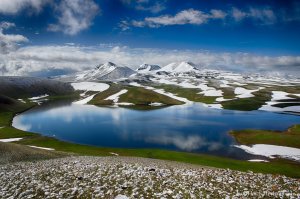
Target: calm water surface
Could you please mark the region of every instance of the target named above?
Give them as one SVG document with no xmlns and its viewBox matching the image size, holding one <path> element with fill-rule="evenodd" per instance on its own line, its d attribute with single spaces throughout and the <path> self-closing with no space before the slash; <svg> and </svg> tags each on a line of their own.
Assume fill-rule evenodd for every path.
<svg viewBox="0 0 300 199">
<path fill-rule="evenodd" d="M 13 126 L 20 129 L 28 131 L 35 132 L 48 136 L 53 136 L 62 140 L 83 144 L 111 147 L 134 148 L 156 148 L 195 152 L 213 154 L 241 159 L 256 158 L 231 145 L 235 144 L 235 140 L 227 132 L 233 129 L 240 129 L 251 128 L 277 130 L 283 130 L 294 124 L 300 123 L 300 116 L 259 111 L 251 111 L 249 112 L 213 109 L 204 107 L 200 104 L 174 106 L 162 109 L 149 111 L 140 111 L 121 108 L 114 108 L 98 107 L 90 105 L 80 105 L 60 103 L 56 104 L 47 104 L 34 108 L 15 117 L 13 121 Z"/>
</svg>

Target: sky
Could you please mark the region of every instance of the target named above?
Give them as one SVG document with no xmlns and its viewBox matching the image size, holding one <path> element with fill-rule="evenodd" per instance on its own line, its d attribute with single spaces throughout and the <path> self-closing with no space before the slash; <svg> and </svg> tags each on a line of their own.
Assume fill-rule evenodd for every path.
<svg viewBox="0 0 300 199">
<path fill-rule="evenodd" d="M 189 61 L 204 67 L 208 67 L 246 72 L 259 72 L 300 74 L 300 1 L 294 0 L 254 0 L 248 1 L 222 0 L 101 0 L 0 0 L 0 75 L 32 75 L 43 76 L 64 74 L 89 69 L 108 61 L 134 68 L 144 63 L 155 64 L 163 66 L 172 62 Z"/>
</svg>

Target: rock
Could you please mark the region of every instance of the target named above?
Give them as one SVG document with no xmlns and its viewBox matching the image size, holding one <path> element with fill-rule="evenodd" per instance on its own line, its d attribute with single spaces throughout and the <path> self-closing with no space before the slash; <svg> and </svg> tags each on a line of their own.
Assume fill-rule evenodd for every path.
<svg viewBox="0 0 300 199">
<path fill-rule="evenodd" d="M 117 199 L 129 199 L 127 196 L 123 195 L 118 195 L 114 198 Z"/>
</svg>

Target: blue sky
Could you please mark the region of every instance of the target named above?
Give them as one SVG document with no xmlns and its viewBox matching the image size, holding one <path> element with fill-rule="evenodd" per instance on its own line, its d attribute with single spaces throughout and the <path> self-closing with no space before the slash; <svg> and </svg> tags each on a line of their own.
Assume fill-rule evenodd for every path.
<svg viewBox="0 0 300 199">
<path fill-rule="evenodd" d="M 189 59 L 188 52 L 192 60 L 196 53 L 201 53 L 200 57 L 209 54 L 205 58 L 213 60 L 212 63 L 198 61 L 199 64 L 214 65 L 222 66 L 222 56 L 225 61 L 234 60 L 224 64 L 224 67 L 231 64 L 235 67 L 246 67 L 257 64 L 255 60 L 266 62 L 257 68 L 265 67 L 279 67 L 286 66 L 295 68 L 290 70 L 298 70 L 300 61 L 299 55 L 300 51 L 300 2 L 295 0 L 256 0 L 246 1 L 212 0 L 208 1 L 202 0 L 107 0 L 1 0 L 0 5 L 0 37 L 2 57 L 5 61 L 0 62 L 0 70 L 3 74 L 24 68 L 24 72 L 66 68 L 66 60 L 71 58 L 68 53 L 78 52 L 83 56 L 87 55 L 92 57 L 91 60 L 80 60 L 87 63 L 80 67 L 74 65 L 70 70 L 80 70 L 91 67 L 93 62 L 110 61 L 118 62 L 136 67 L 139 63 L 148 61 L 148 56 L 165 53 L 170 56 L 166 61 L 158 60 L 154 64 L 164 64 L 171 61 L 171 51 L 175 55 L 180 55 L 184 59 Z M 47 63 L 40 63 L 53 49 L 61 52 L 60 57 L 66 56 L 51 66 Z M 34 59 L 37 55 L 31 54 L 38 49 L 45 53 L 45 57 Z M 139 48 L 144 59 L 132 61 L 132 57 L 138 54 Z M 40 67 L 34 68 L 33 63 L 44 64 L 45 68 Z M 104 53 L 106 57 L 94 58 L 94 54 L 98 55 Z M 239 61 L 241 54 L 245 62 L 241 63 Z M 114 59 L 121 56 L 120 60 L 107 60 Z M 120 54 L 115 57 L 109 54 Z M 24 55 L 28 56 L 26 61 Z M 228 59 L 223 57 L 229 55 Z"/>
</svg>

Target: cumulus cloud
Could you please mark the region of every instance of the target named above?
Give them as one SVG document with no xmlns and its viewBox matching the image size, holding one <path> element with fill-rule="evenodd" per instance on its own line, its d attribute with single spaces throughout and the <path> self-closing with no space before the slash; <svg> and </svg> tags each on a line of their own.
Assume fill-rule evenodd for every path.
<svg viewBox="0 0 300 199">
<path fill-rule="evenodd" d="M 4 31 L 5 30 L 16 26 L 15 25 L 14 23 L 5 22 L 1 22 L 0 25 L 0 54 L 6 54 L 17 49 L 17 45 L 20 43 L 29 41 L 28 40 L 27 38 L 21 35 L 15 34 L 5 34 Z"/>
<path fill-rule="evenodd" d="M 55 24 L 51 24 L 48 26 L 48 30 L 56 32 L 60 31 L 66 34 L 70 35 L 74 35 L 85 29 L 89 28 L 92 24 L 92 21 L 98 13 L 99 12 L 99 8 L 97 4 L 92 0 L 62 0 L 59 5 L 57 5 L 55 9 L 58 14 L 57 18 L 58 22 Z"/>
<path fill-rule="evenodd" d="M 68 71 L 80 71 L 92 68 L 101 63 L 111 61 L 121 65 L 126 65 L 134 69 L 142 63 L 157 64 L 163 66 L 173 62 L 190 61 L 203 67 L 210 68 L 228 69 L 229 70 L 236 69 L 247 72 L 264 71 L 273 71 L 277 70 L 283 72 L 291 71 L 295 75 L 300 68 L 300 56 L 262 56 L 244 53 L 217 53 L 205 51 L 171 50 L 147 49 L 142 48 L 134 49 L 126 47 L 88 47 L 64 45 L 56 46 L 34 46 L 22 47 L 13 52 L 6 54 L 0 54 L 0 75 L 26 75 L 41 71 L 61 70 Z"/>
<path fill-rule="evenodd" d="M 31 11 L 39 12 L 45 4 L 51 1 L 52 0 L 1 0 L 0 3 L 0 13 L 3 14 L 15 14 L 24 9 L 29 8 L 31 9 Z"/>
</svg>

